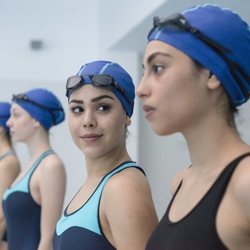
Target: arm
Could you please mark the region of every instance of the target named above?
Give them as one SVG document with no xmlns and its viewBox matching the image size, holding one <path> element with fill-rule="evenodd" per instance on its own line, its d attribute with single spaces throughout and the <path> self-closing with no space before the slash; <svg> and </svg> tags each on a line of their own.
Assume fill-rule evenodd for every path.
<svg viewBox="0 0 250 250">
<path fill-rule="evenodd" d="M 0 250 L 8 250 L 8 246 L 6 242 L 1 242 L 0 246 Z"/>
<path fill-rule="evenodd" d="M 250 187 L 250 157 L 248 157 L 241 162 L 240 165 L 235 172 L 235 173 L 232 179 L 230 191 L 234 200 L 234 204 L 238 207 L 239 214 L 240 214 L 242 218 L 242 222 L 243 222 L 241 227 L 243 232 L 245 232 L 247 236 L 249 244 L 250 242 L 250 191 L 249 193 Z"/>
<path fill-rule="evenodd" d="M 112 177 L 107 183 L 104 189 L 104 192 L 102 200 L 102 206 L 110 231 L 110 235 L 109 239 L 118 250 L 144 250 L 147 242 L 158 222 L 158 220 L 152 199 L 150 187 L 144 175 L 136 169 L 129 169 L 121 172 Z"/>
<path fill-rule="evenodd" d="M 216 219 L 217 231 L 222 241 L 228 249 L 249 249 L 250 243 L 250 192 L 249 194 L 250 186 L 250 157 L 247 157 L 239 163 L 232 176 L 227 187 L 226 191 L 222 200 L 219 208 L 217 212 Z"/>
<path fill-rule="evenodd" d="M 12 183 L 16 178 L 20 171 L 20 168 L 19 163 L 16 157 L 17 156 L 9 156 L 1 161 L 0 166 L 0 196 L 1 200 L 0 213 L 0 240 L 1 238 L 1 241 L 5 231 L 5 221 L 2 206 L 2 197 L 4 192 Z"/>
<path fill-rule="evenodd" d="M 41 170 L 42 170 L 41 174 L 41 178 L 39 178 L 39 186 L 41 198 L 41 239 L 39 245 L 38 250 L 52 250 L 52 242 L 56 224 L 61 215 L 63 204 L 65 192 L 66 180 L 66 176 L 63 164 L 57 156 L 51 156 L 46 160 L 45 164 Z"/>
</svg>

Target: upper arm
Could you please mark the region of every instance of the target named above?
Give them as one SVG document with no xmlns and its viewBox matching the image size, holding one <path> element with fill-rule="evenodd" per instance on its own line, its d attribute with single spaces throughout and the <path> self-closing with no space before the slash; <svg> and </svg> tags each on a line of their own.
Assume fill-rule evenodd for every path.
<svg viewBox="0 0 250 250">
<path fill-rule="evenodd" d="M 0 195 L 1 201 L 4 192 L 12 183 L 16 178 L 18 175 L 20 171 L 20 168 L 19 163 L 16 157 L 17 156 L 9 156 L 1 161 L 0 166 Z M 2 206 L 0 206 L 0 238 L 2 234 L 3 234 L 5 226 L 4 217 L 3 213 Z"/>
<path fill-rule="evenodd" d="M 248 223 L 249 227 L 249 234 L 250 232 L 250 191 L 249 193 L 250 187 L 250 157 L 249 157 L 243 160 L 240 165 L 235 172 L 232 179 L 231 185 L 231 189 L 230 189 L 235 200 L 235 203 L 239 205 L 238 206 L 244 218 Z"/>
<path fill-rule="evenodd" d="M 3 193 L 8 187 L 9 187 L 16 178 L 20 171 L 20 168 L 19 163 L 16 157 L 17 156 L 10 156 L 1 161 L 0 166 L 0 192 L 1 198 Z"/>
<path fill-rule="evenodd" d="M 56 156 L 51 156 L 44 162 L 44 166 L 40 167 L 41 173 L 39 180 L 39 186 L 41 201 L 41 242 L 45 241 L 47 242 L 52 241 L 53 236 L 55 229 L 56 224 L 61 215 L 63 204 L 65 192 L 66 180 L 66 176 L 64 166 L 60 159 Z"/>
<path fill-rule="evenodd" d="M 126 249 L 133 250 L 133 249 L 137 250 L 144 249 L 149 238 L 158 221 L 152 198 L 149 184 L 144 175 L 139 172 L 140 171 L 130 169 L 117 174 L 110 179 L 105 186 L 102 200 L 106 218 L 110 227 L 113 242 L 117 249 L 122 250 Z"/>
</svg>

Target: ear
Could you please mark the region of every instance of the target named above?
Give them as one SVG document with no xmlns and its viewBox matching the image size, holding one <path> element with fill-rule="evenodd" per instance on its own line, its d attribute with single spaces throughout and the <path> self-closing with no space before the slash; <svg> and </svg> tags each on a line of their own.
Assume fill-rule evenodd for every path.
<svg viewBox="0 0 250 250">
<path fill-rule="evenodd" d="M 214 74 L 212 74 L 209 78 L 207 82 L 207 85 L 208 89 L 213 90 L 217 89 L 221 87 L 221 83 L 220 82 Z"/>
<path fill-rule="evenodd" d="M 33 119 L 33 123 L 36 129 L 37 128 L 41 126 L 40 122 L 33 118 L 31 119 Z"/>
<path fill-rule="evenodd" d="M 126 126 L 129 126 L 131 124 L 131 120 L 130 117 L 126 116 L 126 118 L 125 122 Z"/>
<path fill-rule="evenodd" d="M 1 134 L 4 130 L 4 127 L 0 125 L 0 132 Z"/>
</svg>

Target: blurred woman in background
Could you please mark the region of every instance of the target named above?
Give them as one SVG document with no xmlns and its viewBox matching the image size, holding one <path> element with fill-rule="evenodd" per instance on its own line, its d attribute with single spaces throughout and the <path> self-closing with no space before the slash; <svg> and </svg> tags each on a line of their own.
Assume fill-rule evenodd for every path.
<svg viewBox="0 0 250 250">
<path fill-rule="evenodd" d="M 9 128 L 7 127 L 6 123 L 10 116 L 10 112 L 11 104 L 6 102 L 0 102 L 0 195 L 1 201 L 4 192 L 11 184 L 20 172 L 20 167 L 18 159 L 13 148 L 9 132 Z M 0 211 L 0 236 L 1 238 L 0 249 L 8 249 L 3 247 L 6 245 L 6 229 L 5 220 L 2 208 L 2 204 L 1 202 Z"/>
<path fill-rule="evenodd" d="M 64 121 L 64 111 L 60 102 L 54 94 L 46 89 L 36 88 L 21 94 L 14 95 L 11 110 L 11 115 L 7 123 L 9 127 L 12 138 L 15 142 L 22 142 L 26 144 L 29 152 L 29 159 L 26 166 L 11 186 L 4 194 L 3 208 L 7 224 L 8 250 L 18 250 L 22 249 L 29 250 L 52 250 L 52 240 L 56 222 L 61 214 L 64 199 L 66 179 L 64 165 L 60 158 L 51 147 L 49 133 L 51 127 L 59 124 Z"/>
</svg>

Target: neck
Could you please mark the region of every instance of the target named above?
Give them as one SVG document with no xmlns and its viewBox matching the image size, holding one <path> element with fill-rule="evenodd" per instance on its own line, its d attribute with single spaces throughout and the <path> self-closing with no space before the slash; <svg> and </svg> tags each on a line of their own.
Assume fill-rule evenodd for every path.
<svg viewBox="0 0 250 250">
<path fill-rule="evenodd" d="M 104 155 L 105 156 L 95 158 L 91 157 L 86 157 L 86 162 L 88 178 L 94 177 L 98 177 L 103 176 L 114 169 L 115 168 L 122 163 L 126 161 L 131 161 L 131 159 L 126 149 L 127 148 L 124 148 L 120 150 L 115 150 Z"/>
<path fill-rule="evenodd" d="M 35 133 L 29 138 L 25 141 L 26 144 L 28 149 L 31 161 L 33 161 L 40 155 L 47 150 L 51 148 L 48 132 L 44 130 L 40 130 Z"/>
<path fill-rule="evenodd" d="M 246 152 L 250 151 L 250 149 L 248 145 L 242 141 L 236 129 L 227 125 L 225 121 L 217 119 L 219 120 L 213 120 L 213 122 L 205 121 L 204 123 L 198 122 L 196 127 L 191 130 L 184 133 L 184 135 L 187 141 L 190 157 L 192 164 L 192 170 L 199 172 L 202 171 L 208 171 L 212 169 L 220 167 L 222 168 L 226 166 L 231 160 L 235 158 L 239 155 Z"/>
</svg>

